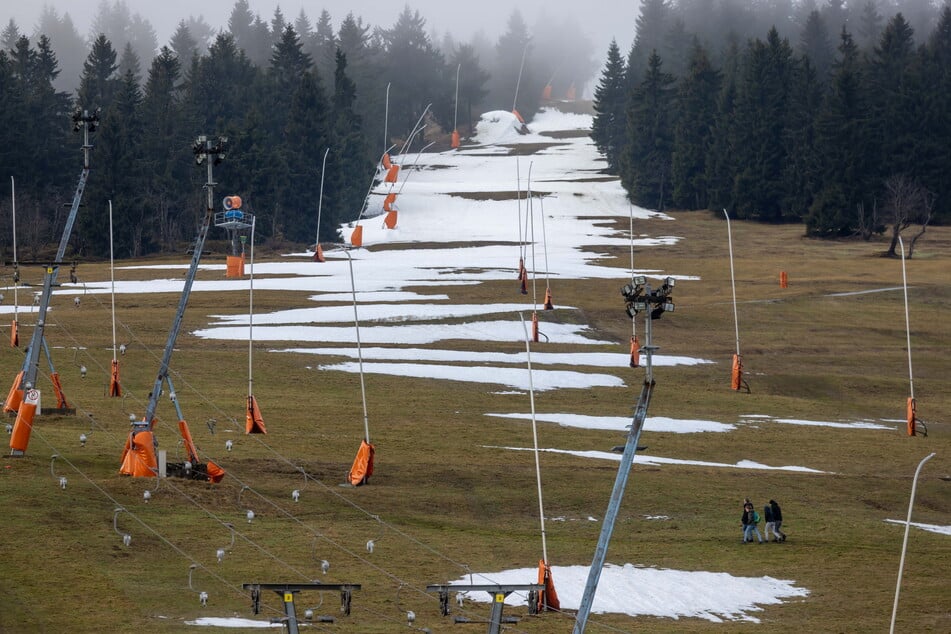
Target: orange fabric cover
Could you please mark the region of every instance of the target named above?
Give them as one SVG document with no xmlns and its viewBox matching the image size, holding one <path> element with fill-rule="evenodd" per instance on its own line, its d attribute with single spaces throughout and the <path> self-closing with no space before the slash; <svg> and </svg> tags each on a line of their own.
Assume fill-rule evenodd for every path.
<svg viewBox="0 0 951 634">
<path fill-rule="evenodd" d="M 374 446 L 364 439 L 362 441 L 348 476 L 348 481 L 351 485 L 356 486 L 366 484 L 369 478 L 373 473 L 373 469 L 375 450 Z"/>
<path fill-rule="evenodd" d="M 25 453 L 28 445 L 32 429 L 33 420 L 39 403 L 39 399 L 40 395 L 38 390 L 31 389 L 26 392 L 26 395 L 17 412 L 16 420 L 13 428 L 9 445 L 12 449 Z"/>
<path fill-rule="evenodd" d="M 573 82 L 569 87 L 566 93 L 566 100 L 572 101 L 576 99 L 576 88 Z"/>
<path fill-rule="evenodd" d="M 546 610 L 555 611 L 560 610 L 560 602 L 554 584 L 550 566 L 543 560 L 539 560 L 538 579 L 537 583 L 545 586 L 544 590 L 539 594 L 537 607 L 539 612 Z"/>
<path fill-rule="evenodd" d="M 542 94 L 542 100 L 550 100 L 552 93 L 552 88 L 551 84 L 547 84 L 544 88 Z"/>
<path fill-rule="evenodd" d="M 149 431 L 140 431 L 128 437 L 124 450 L 120 469 L 120 473 L 134 477 L 155 477 L 158 468 L 153 433 Z"/>
<path fill-rule="evenodd" d="M 397 181 L 400 166 L 396 164 L 392 164 L 388 169 L 384 179 L 385 182 L 390 183 L 396 183 Z"/>
<path fill-rule="evenodd" d="M 18 347 L 19 343 L 18 332 L 18 323 L 15 318 L 11 323 L 11 330 L 10 343 L 11 347 Z"/>
<path fill-rule="evenodd" d="M 184 420 L 179 420 L 178 424 L 183 443 L 185 447 L 188 460 L 194 464 L 200 463 L 196 447 L 194 444 L 187 422 Z"/>
<path fill-rule="evenodd" d="M 785 271 L 781 271 L 780 276 L 780 287 L 784 289 L 788 287 L 788 279 L 787 274 Z"/>
<path fill-rule="evenodd" d="M 381 162 L 384 168 L 388 170 L 389 170 L 392 165 L 390 157 L 388 153 L 384 153 L 382 157 Z"/>
<path fill-rule="evenodd" d="M 523 274 L 525 273 L 524 258 L 519 257 L 519 261 L 517 279 L 522 279 Z"/>
<path fill-rule="evenodd" d="M 384 225 L 389 229 L 395 229 L 397 222 L 397 210 L 390 210 L 384 218 Z"/>
<path fill-rule="evenodd" d="M 630 367 L 635 368 L 639 367 L 639 351 L 640 345 L 638 336 L 632 336 L 630 339 Z"/>
<path fill-rule="evenodd" d="M 6 412 L 17 412 L 23 399 L 23 391 L 20 387 L 23 375 L 23 371 L 20 371 L 16 376 L 5 401 L 3 411 Z"/>
<path fill-rule="evenodd" d="M 516 109 L 513 109 L 512 113 L 514 114 L 519 122 L 523 124 L 525 123 L 523 118 L 520 114 Z"/>
<path fill-rule="evenodd" d="M 537 314 L 536 312 L 533 312 L 532 317 L 532 338 L 533 342 L 539 342 L 539 326 Z"/>
<path fill-rule="evenodd" d="M 363 230 L 361 225 L 357 225 L 351 234 L 351 238 L 350 242 L 353 247 L 361 247 L 363 243 L 362 240 Z"/>
<path fill-rule="evenodd" d="M 740 355 L 734 353 L 733 358 L 731 381 L 731 388 L 736 391 L 740 391 L 742 384 L 742 359 Z"/>
<path fill-rule="evenodd" d="M 383 210 L 389 212 L 394 210 L 392 206 L 395 202 L 397 194 L 392 192 L 387 194 L 384 200 L 383 205 Z"/>
<path fill-rule="evenodd" d="M 553 301 L 552 294 L 550 288 L 546 288 L 546 293 L 544 301 L 544 310 L 553 310 Z"/>
<path fill-rule="evenodd" d="M 255 397 L 251 394 L 247 399 L 246 422 L 246 434 L 259 433 L 267 434 L 267 431 L 262 416 Z"/>
<path fill-rule="evenodd" d="M 225 470 L 211 461 L 209 461 L 206 466 L 206 471 L 209 481 L 213 483 L 217 483 L 221 481 L 226 474 Z"/>
<path fill-rule="evenodd" d="M 916 419 L 916 400 L 910 397 L 907 400 L 907 409 L 906 413 L 907 423 L 907 435 L 912 436 L 916 436 L 916 427 L 915 423 Z"/>
<path fill-rule="evenodd" d="M 119 377 L 119 363 L 117 359 L 112 359 L 112 366 L 110 384 L 110 397 L 121 397 L 121 387 Z"/>
<path fill-rule="evenodd" d="M 455 149 L 460 147 L 460 136 L 457 130 L 453 130 L 451 137 L 451 148 Z"/>
<path fill-rule="evenodd" d="M 321 263 L 326 261 L 321 246 L 318 242 L 315 247 L 315 253 L 314 251 L 313 261 L 317 262 L 321 262 Z"/>
<path fill-rule="evenodd" d="M 69 407 L 69 405 L 63 392 L 58 373 L 52 372 L 50 377 L 57 399 L 57 408 L 61 409 L 65 409 Z"/>
<path fill-rule="evenodd" d="M 244 276 L 244 256 L 227 256 L 227 263 L 226 278 L 236 278 Z"/>
</svg>

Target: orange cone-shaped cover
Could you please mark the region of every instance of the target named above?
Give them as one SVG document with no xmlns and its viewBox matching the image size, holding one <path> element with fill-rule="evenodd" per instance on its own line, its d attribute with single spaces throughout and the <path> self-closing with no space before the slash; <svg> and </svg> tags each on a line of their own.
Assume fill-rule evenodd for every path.
<svg viewBox="0 0 951 634">
<path fill-rule="evenodd" d="M 781 270 L 780 275 L 780 287 L 784 289 L 788 287 L 788 277 L 786 272 Z"/>
<path fill-rule="evenodd" d="M 351 235 L 351 245 L 354 247 L 361 247 L 363 243 L 362 236 L 363 238 L 363 230 L 361 225 L 357 225 L 353 231 Z"/>
<path fill-rule="evenodd" d="M 262 416 L 255 397 L 251 394 L 247 400 L 246 423 L 246 434 L 254 434 L 261 433 L 266 434 L 267 432 Z"/>
<path fill-rule="evenodd" d="M 373 468 L 375 449 L 373 445 L 369 443 L 364 439 L 362 441 L 348 476 L 348 482 L 355 487 L 366 483 L 373 472 Z"/>
<path fill-rule="evenodd" d="M 158 467 L 155 451 L 154 438 L 153 433 L 149 431 L 141 431 L 130 435 L 125 446 L 120 469 L 120 473 L 134 477 L 155 477 Z"/>
<path fill-rule="evenodd" d="M 525 258 L 520 257 L 519 260 L 518 270 L 517 275 L 517 279 L 522 279 L 523 276 L 525 272 L 524 259 Z"/>
<path fill-rule="evenodd" d="M 112 364 L 110 384 L 110 397 L 121 397 L 121 387 L 119 377 L 119 363 L 117 359 L 113 359 Z"/>
<path fill-rule="evenodd" d="M 552 88 L 551 84 L 547 84 L 544 88 L 542 94 L 542 99 L 547 101 L 551 99 L 552 92 Z"/>
<path fill-rule="evenodd" d="M 916 400 L 910 397 L 907 400 L 907 409 L 906 413 L 907 423 L 907 436 L 916 436 L 916 427 L 915 423 L 916 419 Z"/>
<path fill-rule="evenodd" d="M 394 229 L 397 225 L 397 210 L 392 210 L 388 211 L 383 221 L 386 228 L 390 229 Z"/>
<path fill-rule="evenodd" d="M 384 153 L 381 159 L 381 162 L 385 170 L 389 170 L 392 165 L 391 159 L 389 153 Z"/>
<path fill-rule="evenodd" d="M 516 109 L 513 109 L 512 112 L 520 123 L 524 124 L 525 122 L 523 118 L 520 114 Z"/>
<path fill-rule="evenodd" d="M 20 405 L 18 410 L 9 445 L 14 450 L 24 453 L 26 452 L 32 429 L 33 420 L 39 403 L 40 395 L 38 390 L 31 389 L 26 391 L 23 401 Z"/>
<path fill-rule="evenodd" d="M 18 330 L 18 320 L 14 319 L 11 324 L 11 328 L 10 343 L 11 347 L 18 347 L 19 343 Z"/>
<path fill-rule="evenodd" d="M 70 407 L 63 392 L 58 373 L 54 372 L 49 376 L 53 385 L 54 391 L 57 398 L 57 408 L 62 409 L 66 409 Z"/>
<path fill-rule="evenodd" d="M 639 351 L 640 347 L 639 338 L 636 336 L 632 336 L 630 339 L 630 367 L 635 368 L 639 367 Z"/>
<path fill-rule="evenodd" d="M 451 137 L 451 148 L 456 149 L 460 147 L 460 136 L 457 130 L 453 130 Z"/>
<path fill-rule="evenodd" d="M 390 183 L 396 183 L 398 178 L 398 174 L 400 166 L 397 164 L 392 164 L 388 169 L 384 179 L 385 182 Z"/>
<path fill-rule="evenodd" d="M 544 590 L 539 594 L 538 601 L 538 612 L 549 610 L 554 611 L 560 610 L 560 602 L 554 584 L 550 566 L 543 560 L 539 560 L 538 579 L 537 583 L 545 586 Z"/>
<path fill-rule="evenodd" d="M 313 257 L 313 261 L 322 263 L 326 261 L 321 246 L 318 242 L 315 246 L 315 251 Z"/>
<path fill-rule="evenodd" d="M 520 281 L 520 290 L 521 294 L 526 295 L 528 294 L 527 287 L 527 275 L 522 274 Z"/>
<path fill-rule="evenodd" d="M 553 301 L 552 294 L 549 288 L 546 287 L 546 292 L 544 302 L 544 310 L 553 310 Z"/>
<path fill-rule="evenodd" d="M 224 469 L 220 467 L 212 461 L 208 461 L 206 465 L 206 471 L 209 481 L 216 484 L 222 480 L 226 473 Z"/>
<path fill-rule="evenodd" d="M 226 278 L 239 278 L 244 276 L 244 267 L 245 261 L 243 255 L 239 256 L 232 256 L 228 255 L 226 259 Z"/>
<path fill-rule="evenodd" d="M 393 192 L 386 194 L 384 199 L 383 206 L 383 210 L 388 212 L 393 211 L 393 205 L 395 202 L 397 194 Z"/>
<path fill-rule="evenodd" d="M 731 379 L 731 388 L 736 391 L 740 391 L 742 384 L 742 375 L 743 371 L 742 366 L 742 357 L 738 354 L 734 354 L 733 359 Z"/>
<path fill-rule="evenodd" d="M 539 342 L 539 326 L 537 314 L 536 312 L 533 312 L 532 317 L 532 339 L 535 343 Z"/>
<path fill-rule="evenodd" d="M 566 93 L 566 100 L 570 101 L 574 101 L 576 98 L 576 90 L 573 82 L 569 87 Z"/>
<path fill-rule="evenodd" d="M 5 401 L 3 411 L 8 413 L 13 412 L 17 412 L 23 399 L 23 391 L 20 387 L 23 375 L 23 371 L 20 371 L 16 376 Z"/>
</svg>

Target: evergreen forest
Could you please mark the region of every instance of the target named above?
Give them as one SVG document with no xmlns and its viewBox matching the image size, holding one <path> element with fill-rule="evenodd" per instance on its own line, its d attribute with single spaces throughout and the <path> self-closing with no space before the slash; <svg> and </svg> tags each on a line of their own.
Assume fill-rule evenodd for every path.
<svg viewBox="0 0 951 634">
<path fill-rule="evenodd" d="M 153 27 L 122 0 L 102 1 L 88 37 L 79 36 L 70 15 L 46 6 L 33 33 L 24 33 L 12 18 L 0 32 L 0 109 L 7 123 L 0 127 L 0 244 L 10 260 L 12 241 L 11 187 L 15 184 L 18 258 L 41 259 L 61 238 L 82 166 L 81 136 L 73 133 L 72 116 L 78 111 L 99 112 L 99 126 L 92 136 L 91 171 L 68 251 L 80 257 L 107 258 L 110 252 L 108 204 L 112 201 L 114 254 L 118 259 L 187 250 L 203 217 L 205 170 L 196 167 L 192 147 L 198 135 L 227 138 L 226 164 L 214 171 L 219 196 L 238 194 L 256 218 L 256 241 L 273 244 L 314 245 L 320 203 L 320 240 L 338 242 L 337 226 L 360 215 L 376 166 L 387 147 L 401 148 L 418 121 L 425 127 L 406 151 L 417 152 L 427 143 L 446 150 L 453 128 L 466 138 L 483 111 L 516 107 L 527 118 L 537 111 L 546 80 L 560 94 L 597 76 L 594 47 L 568 23 L 537 23 L 533 34 L 517 9 L 498 26 L 502 34 L 495 43 L 480 35 L 465 44 L 427 29 L 425 18 L 407 6 L 390 28 L 372 26 L 350 12 L 336 26 L 326 10 L 313 21 L 304 11 L 289 19 L 277 8 L 269 20 L 254 13 L 248 0 L 235 1 L 227 25 L 215 29 L 200 18 L 183 18 L 167 44 L 159 46 Z M 557 80 L 549 69 L 559 67 Z"/>
<path fill-rule="evenodd" d="M 725 210 L 732 217 L 772 223 L 804 223 L 806 236 L 829 238 L 856 237 L 867 240 L 883 234 L 890 238 L 887 254 L 895 256 L 900 232 L 910 228 L 911 249 L 929 225 L 951 221 L 951 27 L 951 5 L 931 1 L 890 3 L 883 0 L 767 1 L 752 3 L 711 2 L 702 10 L 698 0 L 642 0 L 634 42 L 626 57 L 612 41 L 594 96 L 593 138 L 634 203 L 649 208 Z"/>
</svg>

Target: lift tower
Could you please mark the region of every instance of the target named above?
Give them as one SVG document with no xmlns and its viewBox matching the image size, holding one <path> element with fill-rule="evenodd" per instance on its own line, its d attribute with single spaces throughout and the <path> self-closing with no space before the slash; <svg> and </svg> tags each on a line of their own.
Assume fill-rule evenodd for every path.
<svg viewBox="0 0 951 634">
<path fill-rule="evenodd" d="M 50 376 L 57 398 L 57 408 L 63 412 L 69 407 L 62 390 L 44 334 L 51 295 L 72 231 L 90 171 L 90 154 L 92 147 L 89 136 L 99 125 L 101 112 L 98 108 L 92 112 L 78 108 L 72 116 L 73 130 L 83 134 L 83 167 L 57 251 L 54 260 L 45 264 L 43 289 L 40 295 L 35 327 L 20 371 L 14 381 L 4 405 L 4 411 L 18 413 L 10 441 L 11 456 L 23 456 L 27 449 L 32 429 L 32 423 L 40 399 L 37 387 L 37 379 L 40 350 L 44 351 L 50 370 Z"/>
</svg>

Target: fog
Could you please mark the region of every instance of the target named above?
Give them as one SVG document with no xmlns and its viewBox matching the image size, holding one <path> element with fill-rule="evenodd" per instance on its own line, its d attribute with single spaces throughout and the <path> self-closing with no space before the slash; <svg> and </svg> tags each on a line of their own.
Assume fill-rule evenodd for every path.
<svg viewBox="0 0 951 634">
<path fill-rule="evenodd" d="M 588 37 L 599 57 L 606 51 L 611 38 L 616 38 L 622 50 L 627 50 L 633 40 L 634 26 L 639 0 L 589 0 L 582 2 L 568 2 L 564 0 L 525 0 L 515 3 L 504 0 L 475 0 L 471 2 L 448 2 L 444 0 L 416 0 L 412 2 L 389 2 L 350 0 L 248 0 L 252 10 L 268 23 L 279 6 L 286 20 L 292 23 L 302 9 L 313 24 L 324 8 L 331 14 L 335 29 L 350 11 L 367 25 L 390 28 L 406 5 L 426 19 L 428 29 L 443 34 L 449 31 L 456 41 L 465 42 L 480 31 L 492 41 L 505 31 L 509 16 L 517 7 L 530 29 L 541 18 L 570 20 Z M 207 0 L 201 3 L 190 0 L 123 0 L 132 14 L 137 13 L 154 27 L 160 46 L 167 44 L 179 21 L 190 16 L 201 16 L 213 29 L 226 29 L 235 0 Z M 102 2 L 114 5 L 116 0 L 53 0 L 48 2 L 20 0 L 0 0 L 0 19 L 4 27 L 12 17 L 22 33 L 32 35 L 44 5 L 52 5 L 61 16 L 68 12 L 80 34 L 88 37 L 94 15 Z"/>
</svg>

